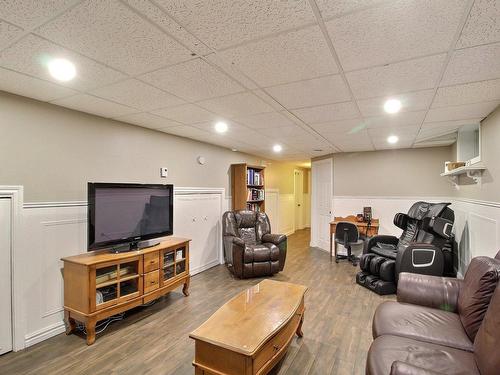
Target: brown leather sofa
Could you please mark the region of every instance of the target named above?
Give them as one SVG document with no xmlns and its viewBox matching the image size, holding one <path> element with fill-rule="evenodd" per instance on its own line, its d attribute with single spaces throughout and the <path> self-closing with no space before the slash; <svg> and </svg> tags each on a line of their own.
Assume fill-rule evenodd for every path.
<svg viewBox="0 0 500 375">
<path fill-rule="evenodd" d="M 240 278 L 246 278 L 266 276 L 272 275 L 283 270 L 285 263 L 287 247 L 287 239 L 286 235 L 276 234 L 271 234 L 271 228 L 269 220 L 266 213 L 243 210 L 229 211 L 223 214 L 223 230 L 224 252 L 226 264 L 231 272 L 236 276 Z"/>
<path fill-rule="evenodd" d="M 441 277 L 402 273 L 398 285 L 397 302 L 388 301 L 380 304 L 374 315 L 372 328 L 374 340 L 368 353 L 366 371 L 367 375 L 405 375 L 470 374 L 495 375 L 500 374 L 500 287 L 498 287 L 500 276 L 500 251 L 494 259 L 487 257 L 473 258 L 463 280 Z"/>
</svg>

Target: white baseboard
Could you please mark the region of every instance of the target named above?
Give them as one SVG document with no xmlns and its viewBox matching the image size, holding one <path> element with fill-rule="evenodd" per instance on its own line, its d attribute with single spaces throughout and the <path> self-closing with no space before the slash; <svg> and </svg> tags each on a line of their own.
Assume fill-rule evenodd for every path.
<svg viewBox="0 0 500 375">
<path fill-rule="evenodd" d="M 61 321 L 46 327 L 42 329 L 25 336 L 25 347 L 29 347 L 59 334 L 65 332 L 65 326 L 64 321 Z"/>
<path fill-rule="evenodd" d="M 222 264 L 218 261 L 220 260 L 216 260 L 199 267 L 193 268 L 190 269 L 190 275 L 193 276 L 217 265 Z"/>
</svg>

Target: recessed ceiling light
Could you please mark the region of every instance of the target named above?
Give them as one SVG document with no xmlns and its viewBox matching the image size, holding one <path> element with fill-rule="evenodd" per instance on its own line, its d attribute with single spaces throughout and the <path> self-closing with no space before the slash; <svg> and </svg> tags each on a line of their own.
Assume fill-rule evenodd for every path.
<svg viewBox="0 0 500 375">
<path fill-rule="evenodd" d="M 216 123 L 214 127 L 215 131 L 219 133 L 224 133 L 228 130 L 228 126 L 226 122 L 220 121 Z"/>
<path fill-rule="evenodd" d="M 391 114 L 399 112 L 401 108 L 401 101 L 397 99 L 390 99 L 386 101 L 384 105 L 384 109 L 386 112 Z"/>
<path fill-rule="evenodd" d="M 58 58 L 51 60 L 48 64 L 48 68 L 49 72 L 54 79 L 61 81 L 68 81 L 73 79 L 76 75 L 76 69 L 73 63 L 65 59 Z"/>
<path fill-rule="evenodd" d="M 231 151 L 236 152 L 238 151 L 236 148 L 232 148 Z"/>
<path fill-rule="evenodd" d="M 388 137 L 387 140 L 388 143 L 393 144 L 397 143 L 399 139 L 398 136 L 394 135 L 392 135 Z"/>
<path fill-rule="evenodd" d="M 275 144 L 273 147 L 273 151 L 277 153 L 281 152 L 282 150 L 282 146 L 279 144 Z"/>
</svg>

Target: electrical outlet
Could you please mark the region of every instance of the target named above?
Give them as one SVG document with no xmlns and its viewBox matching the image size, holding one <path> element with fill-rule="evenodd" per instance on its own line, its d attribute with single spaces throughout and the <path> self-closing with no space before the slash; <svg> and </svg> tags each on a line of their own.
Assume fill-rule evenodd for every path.
<svg viewBox="0 0 500 375">
<path fill-rule="evenodd" d="M 160 170 L 160 175 L 163 179 L 164 178 L 168 177 L 168 168 L 166 167 L 161 167 Z"/>
</svg>

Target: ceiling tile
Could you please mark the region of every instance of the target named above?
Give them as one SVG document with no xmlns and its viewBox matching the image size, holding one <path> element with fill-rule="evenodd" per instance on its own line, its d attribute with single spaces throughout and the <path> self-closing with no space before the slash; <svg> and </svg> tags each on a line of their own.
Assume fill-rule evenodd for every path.
<svg viewBox="0 0 500 375">
<path fill-rule="evenodd" d="M 219 116 L 208 111 L 195 105 L 191 104 L 183 105 L 160 110 L 153 111 L 153 113 L 163 117 L 177 121 L 184 124 L 190 124 L 199 122 L 210 121 L 216 120 Z"/>
<path fill-rule="evenodd" d="M 181 125 L 183 126 L 170 127 L 164 128 L 166 129 L 161 129 L 161 131 L 171 134 L 190 138 L 194 137 L 204 139 L 210 138 L 210 134 L 200 129 L 187 125 Z"/>
<path fill-rule="evenodd" d="M 139 78 L 189 101 L 195 101 L 222 96 L 243 91 L 243 87 L 230 78 L 226 75 L 199 58 L 145 74 Z"/>
<path fill-rule="evenodd" d="M 228 120 L 228 129 L 226 133 L 220 134 L 215 131 L 214 124 L 213 120 L 208 122 L 204 122 L 193 124 L 192 126 L 203 130 L 217 137 L 231 137 L 236 136 L 241 139 L 242 137 L 244 138 L 251 137 L 255 135 L 255 130 L 251 129 L 237 123 Z"/>
<path fill-rule="evenodd" d="M 437 90 L 437 93 L 432 105 L 433 108 L 447 106 L 459 105 L 489 101 L 500 100 L 500 79 L 483 81 L 454 86 L 442 87 Z"/>
<path fill-rule="evenodd" d="M 300 127 L 295 125 L 281 128 L 275 128 L 259 129 L 258 131 L 262 134 L 275 138 L 284 139 L 300 139 L 301 142 L 305 142 L 308 138 L 311 139 L 315 139 L 311 134 Z"/>
<path fill-rule="evenodd" d="M 263 100 L 277 111 L 283 111 L 285 108 L 278 102 L 273 98 L 266 92 L 263 90 L 260 89 L 256 90 L 251 91 L 256 95 Z M 284 112 L 282 113 L 286 113 L 288 112 Z"/>
<path fill-rule="evenodd" d="M 430 105 L 434 96 L 434 89 L 426 90 L 403 94 L 393 95 L 389 97 L 385 97 L 366 99 L 358 101 L 358 105 L 362 114 L 365 116 L 375 116 L 386 115 L 384 108 L 384 103 L 389 99 L 397 99 L 401 101 L 402 105 L 401 112 L 411 111 L 426 110 Z"/>
<path fill-rule="evenodd" d="M 348 101 L 351 97 L 350 93 L 345 83 L 339 75 L 326 76 L 303 81 L 295 82 L 267 88 L 265 90 L 287 108 L 296 108 Z"/>
<path fill-rule="evenodd" d="M 405 92 L 429 89 L 435 87 L 446 58 L 446 54 L 441 54 L 378 67 L 347 73 L 346 76 L 350 86 L 356 98 L 360 99 L 397 94 Z"/>
<path fill-rule="evenodd" d="M 59 98 L 70 96 L 76 94 L 77 92 L 71 89 L 57 85 L 53 83 L 42 80 L 9 70 L 0 68 L 0 90 L 11 92 L 15 94 L 33 98 L 42 101 L 50 101 Z"/>
<path fill-rule="evenodd" d="M 1 51 L 4 47 L 5 48 L 17 38 L 21 35 L 23 34 L 23 30 L 9 23 L 0 20 L 0 49 Z"/>
<path fill-rule="evenodd" d="M 474 4 L 464 27 L 457 45 L 460 48 L 468 47 L 500 41 L 500 2 L 497 0 L 475 0 Z"/>
<path fill-rule="evenodd" d="M 285 30 L 304 25 L 316 21 L 308 1 L 286 1 L 262 0 L 257 2 L 225 0 L 213 1 L 185 0 L 157 0 L 156 2 L 191 32 L 210 46 L 218 49 Z"/>
<path fill-rule="evenodd" d="M 196 103 L 200 106 L 213 112 L 229 117 L 234 117 L 266 112 L 272 112 L 274 109 L 261 99 L 253 94 L 248 92 L 236 94 L 206 100 Z"/>
<path fill-rule="evenodd" d="M 351 119 L 349 120 L 333 121 L 321 123 L 313 124 L 312 127 L 321 134 L 329 134 L 333 133 L 340 134 L 346 133 L 347 134 L 351 133 L 355 133 L 366 128 L 365 122 L 361 119 Z"/>
<path fill-rule="evenodd" d="M 373 151 L 375 150 L 372 144 L 370 143 L 371 144 L 357 145 L 344 145 L 340 144 L 339 146 L 343 152 L 360 152 Z"/>
<path fill-rule="evenodd" d="M 78 2 L 79 0 L 7 0 L 2 0 L 1 5 L 1 18 L 9 21 L 26 29 L 30 29 L 55 16 L 54 15 L 63 10 Z"/>
<path fill-rule="evenodd" d="M 295 125 L 294 123 L 281 113 L 277 112 L 270 112 L 258 114 L 242 117 L 235 118 L 234 120 L 249 127 L 256 129 L 276 128 Z"/>
<path fill-rule="evenodd" d="M 138 15 L 123 4 L 116 0 L 101 1 L 97 0 L 87 0 L 78 5 L 49 23 L 37 29 L 37 33 L 49 39 L 129 74 L 137 74 L 149 71 L 171 64 L 190 59 L 192 55 L 190 51 Z"/>
<path fill-rule="evenodd" d="M 391 115 L 387 114 L 383 116 L 372 117 L 368 117 L 364 118 L 364 123 L 366 127 L 372 129 L 384 127 L 401 127 L 421 124 L 424 120 L 427 111 L 417 111 L 415 112 L 407 112 L 399 113 L 395 115 Z"/>
<path fill-rule="evenodd" d="M 235 80 L 248 89 L 252 90 L 258 88 L 254 81 L 238 69 L 229 61 L 224 60 L 218 53 L 212 53 L 203 57 L 207 60 L 212 64 L 217 66 L 223 70 Z"/>
<path fill-rule="evenodd" d="M 458 120 L 482 118 L 486 117 L 489 114 L 500 104 L 499 100 L 490 102 L 471 104 L 456 106 L 434 108 L 429 111 L 424 122 L 434 122 Z"/>
<path fill-rule="evenodd" d="M 85 94 L 79 94 L 67 98 L 59 99 L 52 101 L 51 103 L 68 108 L 97 115 L 108 118 L 116 117 L 131 113 L 138 112 L 135 109 L 92 96 Z"/>
<path fill-rule="evenodd" d="M 361 145 L 368 144 L 372 144 L 367 130 L 363 129 L 356 132 L 348 133 L 340 133 L 336 132 L 330 133 L 324 133 L 325 138 L 341 148 L 340 144 L 341 145 L 346 145 L 348 144 L 353 145 L 357 144 Z"/>
<path fill-rule="evenodd" d="M 326 25 L 342 65 L 346 71 L 374 66 L 415 57 L 445 52 L 450 48 L 464 10 L 465 0 L 422 0 L 418 1 L 393 1 L 377 7 L 357 12 L 329 21 Z"/>
<path fill-rule="evenodd" d="M 137 125 L 148 128 L 155 129 L 161 129 L 169 127 L 177 126 L 181 126 L 182 124 L 150 113 L 136 113 L 115 118 L 116 120 L 125 122 Z"/>
<path fill-rule="evenodd" d="M 100 85 L 105 85 L 116 81 L 126 77 L 124 75 L 114 70 L 45 40 L 33 35 L 28 35 L 12 46 L 6 49 L 0 53 L 0 66 L 6 67 L 35 77 L 55 82 L 62 85 L 84 91 Z M 75 64 L 77 72 L 75 79 L 67 82 L 60 82 L 51 77 L 49 73 L 46 65 L 49 59 L 56 58 L 65 58 L 71 61 Z"/>
<path fill-rule="evenodd" d="M 184 104 L 184 101 L 170 94 L 135 79 L 130 79 L 93 90 L 91 93 L 102 98 L 107 99 L 135 108 L 146 111 L 156 109 L 169 107 Z"/>
<path fill-rule="evenodd" d="M 275 36 L 221 52 L 219 56 L 231 63 L 263 87 L 270 86 L 336 73 L 338 69 L 324 38 L 318 26 L 314 26 Z"/>
<path fill-rule="evenodd" d="M 447 67 L 440 85 L 444 86 L 470 82 L 500 78 L 500 43 L 493 44 L 475 47 L 454 51 L 451 59 Z"/>
<path fill-rule="evenodd" d="M 411 148 L 413 145 L 414 141 L 412 140 L 399 140 L 397 144 L 390 144 L 384 140 L 380 140 L 378 141 L 374 141 L 374 145 L 376 150 L 388 150 L 392 149 Z"/>
<path fill-rule="evenodd" d="M 358 116 L 358 112 L 354 103 L 352 102 L 346 102 L 344 103 L 340 103 L 304 108 L 298 109 L 291 111 L 297 116 L 305 122 L 310 124 L 356 118 Z"/>
<path fill-rule="evenodd" d="M 316 2 L 323 18 L 337 17 L 343 14 L 349 13 L 372 7 L 379 4 L 386 2 L 388 0 L 334 0 L 336 1 L 328 0 L 316 0 Z"/>
<path fill-rule="evenodd" d="M 155 23 L 166 32 L 181 42 L 191 50 L 199 55 L 204 55 L 210 53 L 211 49 L 176 22 L 161 9 L 149 1 L 145 0 L 122 0 L 141 13 L 150 20 Z"/>
<path fill-rule="evenodd" d="M 368 133 L 370 137 L 374 143 L 378 143 L 382 141 L 385 142 L 390 135 L 396 135 L 401 141 L 414 139 L 418 133 L 420 126 L 415 124 L 414 126 L 394 127 L 382 127 L 375 129 L 368 129 Z"/>
</svg>

